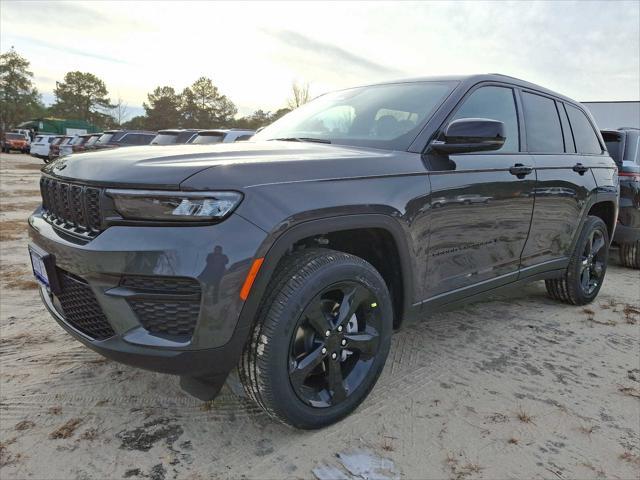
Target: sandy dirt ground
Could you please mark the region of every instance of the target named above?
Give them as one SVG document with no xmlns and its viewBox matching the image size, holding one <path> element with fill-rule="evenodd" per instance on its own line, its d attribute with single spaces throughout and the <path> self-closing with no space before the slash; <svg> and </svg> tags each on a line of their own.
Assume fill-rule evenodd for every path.
<svg viewBox="0 0 640 480">
<path fill-rule="evenodd" d="M 38 203 L 39 160 L 23 155 L 2 155 L 0 165 L 1 278 L 0 325 L 0 478 L 130 478 L 134 479 L 279 478 L 419 478 L 476 479 L 547 478 L 551 479 L 632 478 L 640 477 L 640 272 L 611 265 L 598 300 L 587 308 L 566 306 L 547 299 L 541 281 L 516 292 L 437 314 L 405 327 L 395 335 L 385 371 L 371 395 L 355 413 L 337 425 L 315 432 L 294 431 L 269 419 L 254 406 L 225 388 L 217 400 L 205 404 L 180 392 L 177 378 L 138 370 L 106 360 L 74 341 L 52 320 L 41 304 L 30 274 L 26 246 L 26 216 Z M 365 462 L 354 466 L 354 455 Z"/>
</svg>

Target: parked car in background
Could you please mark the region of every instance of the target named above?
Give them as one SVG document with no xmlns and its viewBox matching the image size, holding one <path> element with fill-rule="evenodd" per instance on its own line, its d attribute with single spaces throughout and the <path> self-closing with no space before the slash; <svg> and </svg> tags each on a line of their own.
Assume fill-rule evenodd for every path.
<svg viewBox="0 0 640 480">
<path fill-rule="evenodd" d="M 64 140 L 68 136 L 64 135 L 59 135 L 54 138 L 49 147 L 49 157 L 44 161 L 49 162 L 57 158 L 60 156 L 60 145 Z"/>
<path fill-rule="evenodd" d="M 254 130 L 238 129 L 214 129 L 210 130 L 203 130 L 198 132 L 198 134 L 188 143 L 201 144 L 230 143 L 232 142 L 249 140 L 256 132 Z"/>
<path fill-rule="evenodd" d="M 95 133 L 91 134 L 86 134 L 77 136 L 73 141 L 71 145 L 73 153 L 77 153 L 87 151 L 92 149 L 92 147 L 102 134 L 103 133 Z"/>
<path fill-rule="evenodd" d="M 73 153 L 73 147 L 72 149 L 73 141 L 79 137 L 75 136 L 66 136 L 57 146 L 58 153 L 58 157 L 65 156 Z"/>
<path fill-rule="evenodd" d="M 619 247 L 619 253 L 620 261 L 626 266 L 640 270 L 640 129 L 634 128 L 621 128 L 617 130 L 605 130 L 601 132 L 609 153 L 618 166 L 618 174 L 620 189 L 619 211 L 617 227 L 613 240 Z"/>
<path fill-rule="evenodd" d="M 29 144 L 24 134 L 20 133 L 10 132 L 5 132 L 3 136 L 0 141 L 1 147 L 2 152 L 10 153 L 12 151 L 19 151 L 22 153 L 28 153 L 29 149 Z"/>
<path fill-rule="evenodd" d="M 203 400 L 212 400 L 235 368 L 248 396 L 274 418 L 299 428 L 320 428 L 344 418 L 364 400 L 375 385 L 389 353 L 392 333 L 408 320 L 461 300 L 484 298 L 496 289 L 544 279 L 549 296 L 566 304 L 583 305 L 594 301 L 604 282 L 618 210 L 617 170 L 590 115 L 578 102 L 528 82 L 496 74 L 415 79 L 347 89 L 323 95 L 266 127 L 250 141 L 198 147 L 187 145 L 91 153 L 99 168 L 88 168 L 81 154 L 44 166 L 40 183 L 43 204 L 29 218 L 30 253 L 44 304 L 61 327 L 83 344 L 114 360 L 152 370 L 180 375 L 183 389 Z M 435 198 L 444 198 L 440 208 L 431 208 Z M 537 187 L 548 189 L 543 197 L 535 194 Z"/>
<path fill-rule="evenodd" d="M 150 144 L 153 145 L 161 145 L 184 144 L 188 143 L 196 136 L 199 131 L 198 129 L 167 129 L 163 130 L 159 130 Z"/>
<path fill-rule="evenodd" d="M 49 157 L 49 153 L 51 144 L 61 136 L 54 134 L 37 134 L 31 145 L 30 154 L 35 157 L 48 161 Z"/>
<path fill-rule="evenodd" d="M 33 132 L 27 129 L 22 129 L 16 128 L 18 129 L 12 129 L 11 132 L 14 133 L 19 133 L 25 136 L 25 138 L 30 145 L 32 141 L 31 137 Z"/>
<path fill-rule="evenodd" d="M 108 130 L 103 133 L 95 143 L 92 148 L 97 149 L 145 145 L 149 145 L 156 135 L 156 132 L 131 130 L 130 130 Z"/>
<path fill-rule="evenodd" d="M 48 161 L 52 161 L 60 156 L 60 148 L 63 143 L 71 141 L 73 138 L 73 136 L 63 135 L 65 136 L 59 136 L 51 143 L 49 151 L 49 156 Z"/>
</svg>

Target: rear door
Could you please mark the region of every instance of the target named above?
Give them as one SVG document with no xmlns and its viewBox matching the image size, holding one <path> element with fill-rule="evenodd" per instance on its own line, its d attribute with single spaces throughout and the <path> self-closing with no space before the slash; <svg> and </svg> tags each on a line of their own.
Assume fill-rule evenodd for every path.
<svg viewBox="0 0 640 480">
<path fill-rule="evenodd" d="M 521 94 L 523 107 L 527 149 L 533 157 L 537 175 L 537 183 L 535 191 L 535 203 L 530 234 L 522 256 L 522 268 L 551 268 L 555 262 L 562 262 L 570 253 L 574 237 L 579 227 L 589 193 L 595 188 L 595 180 L 590 168 L 594 165 L 588 153 L 581 153 L 587 146 L 576 148 L 578 136 L 574 138 L 575 126 L 570 123 L 567 108 L 574 108 L 556 99 L 538 92 L 523 90 Z M 597 147 L 600 156 L 602 150 L 596 137 Z M 597 148 L 593 143 L 590 148 Z"/>
<path fill-rule="evenodd" d="M 468 93 L 446 123 L 461 118 L 487 118 L 501 121 L 505 124 L 506 143 L 499 151 L 458 154 L 430 154 L 427 158 L 430 167 L 431 197 L 431 209 L 429 259 L 427 267 L 426 298 L 501 277 L 505 283 L 513 279 L 509 274 L 517 275 L 521 254 L 527 238 L 533 209 L 533 193 L 535 186 L 535 176 L 530 155 L 521 151 L 518 105 L 514 89 L 507 85 L 487 84 L 476 87 Z"/>
</svg>

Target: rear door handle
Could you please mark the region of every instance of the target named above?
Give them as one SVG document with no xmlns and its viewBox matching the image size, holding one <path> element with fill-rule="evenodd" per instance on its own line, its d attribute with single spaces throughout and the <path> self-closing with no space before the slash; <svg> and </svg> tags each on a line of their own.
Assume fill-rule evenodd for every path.
<svg viewBox="0 0 640 480">
<path fill-rule="evenodd" d="M 582 165 L 584 164 L 578 163 L 571 169 L 575 172 L 579 173 L 580 175 L 584 175 L 585 172 L 589 170 L 589 167 Z"/>
<path fill-rule="evenodd" d="M 509 168 L 509 172 L 513 175 L 514 175 L 521 179 L 530 174 L 533 172 L 533 167 L 527 165 L 519 164 L 521 163 L 516 163 L 515 165 Z"/>
</svg>

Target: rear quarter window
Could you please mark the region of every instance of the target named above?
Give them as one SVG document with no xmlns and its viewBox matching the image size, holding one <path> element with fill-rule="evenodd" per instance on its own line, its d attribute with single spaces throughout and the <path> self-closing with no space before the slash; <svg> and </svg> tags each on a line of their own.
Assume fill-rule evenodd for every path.
<svg viewBox="0 0 640 480">
<path fill-rule="evenodd" d="M 586 115 L 579 109 L 571 105 L 566 105 L 567 111 L 573 132 L 577 151 L 577 153 L 586 154 L 598 154 L 602 153 L 602 149 L 600 143 L 592 126 Z"/>
<path fill-rule="evenodd" d="M 523 95 L 523 103 L 526 128 L 527 147 L 529 152 L 538 153 L 564 153 L 564 142 L 559 115 L 556 106 L 556 102 L 552 99 L 540 95 L 524 92 Z"/>
</svg>

